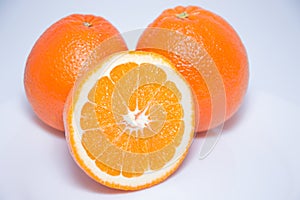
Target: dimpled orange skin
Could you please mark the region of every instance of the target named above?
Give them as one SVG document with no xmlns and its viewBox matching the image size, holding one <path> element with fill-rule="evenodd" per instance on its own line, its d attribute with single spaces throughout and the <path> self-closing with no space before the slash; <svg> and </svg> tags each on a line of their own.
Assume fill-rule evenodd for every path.
<svg viewBox="0 0 300 200">
<path fill-rule="evenodd" d="M 188 81 L 195 92 L 197 97 L 200 114 L 200 118 L 198 122 L 197 130 L 198 132 L 205 131 L 216 126 L 231 117 L 239 108 L 245 95 L 248 85 L 249 74 L 247 53 L 238 35 L 232 27 L 221 17 L 211 12 L 195 6 L 189 6 L 187 7 L 179 6 L 172 9 L 167 9 L 148 27 L 163 28 L 179 32 L 187 36 L 191 36 L 200 44 L 204 47 L 215 63 L 222 77 L 225 88 L 226 100 L 226 116 L 224 120 L 220 121 L 216 124 L 210 125 L 212 114 L 210 95 L 207 85 L 204 80 L 196 70 L 192 73 L 185 70 L 191 67 L 191 64 L 177 56 L 168 52 L 156 49 L 142 49 L 144 50 L 153 51 L 161 54 L 173 61 L 178 69 Z M 187 49 L 183 49 L 180 51 L 187 51 Z M 138 44 L 137 49 L 140 49 Z"/>
<path fill-rule="evenodd" d="M 35 44 L 28 57 L 25 70 L 24 79 L 24 84 L 27 97 L 36 115 L 44 122 L 54 128 L 62 131 L 64 130 L 63 121 L 63 110 L 66 99 L 69 92 L 73 86 L 77 76 L 81 69 L 84 61 L 86 61 L 91 52 L 104 40 L 119 34 L 118 30 L 109 22 L 103 18 L 90 15 L 73 14 L 58 21 L 49 27 L 41 36 Z M 123 40 L 117 35 L 120 44 L 115 51 L 127 49 Z"/>
</svg>

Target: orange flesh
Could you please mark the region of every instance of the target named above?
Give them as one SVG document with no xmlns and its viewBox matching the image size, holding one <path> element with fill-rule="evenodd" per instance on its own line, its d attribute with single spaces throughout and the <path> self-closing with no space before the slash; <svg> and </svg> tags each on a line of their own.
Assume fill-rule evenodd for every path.
<svg viewBox="0 0 300 200">
<path fill-rule="evenodd" d="M 154 65 L 147 63 L 138 64 L 130 62 L 116 67 L 110 72 L 110 77 L 107 76 L 100 78 L 88 95 L 89 101 L 82 107 L 80 125 L 83 130 L 82 139 L 82 145 L 91 159 L 94 160 L 98 168 L 107 173 L 114 176 L 122 175 L 129 178 L 142 175 L 145 171 L 152 170 L 158 170 L 164 167 L 174 156 L 177 147 L 180 143 L 184 132 L 183 109 L 180 103 L 181 98 L 181 94 L 174 83 L 166 80 L 166 74 L 159 68 Z M 144 124 L 144 127 L 133 130 L 128 130 L 129 124 L 125 121 L 123 116 L 129 113 L 128 108 L 132 113 L 137 107 L 140 112 L 135 115 L 135 119 L 139 118 L 143 112 L 148 118 L 148 122 Z"/>
</svg>

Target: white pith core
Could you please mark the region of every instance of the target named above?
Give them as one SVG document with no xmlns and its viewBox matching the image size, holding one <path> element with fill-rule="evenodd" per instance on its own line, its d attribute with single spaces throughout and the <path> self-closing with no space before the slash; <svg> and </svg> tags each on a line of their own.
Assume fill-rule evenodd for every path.
<svg viewBox="0 0 300 200">
<path fill-rule="evenodd" d="M 179 159 L 189 146 L 193 137 L 194 127 L 194 104 L 191 90 L 185 81 L 175 70 L 170 67 L 170 63 L 159 57 L 153 57 L 149 55 L 137 54 L 131 54 L 127 52 L 124 52 L 114 55 L 99 66 L 97 66 L 92 74 L 85 78 L 82 87 L 79 92 L 78 100 L 74 104 L 74 112 L 71 125 L 74 129 L 74 138 L 77 151 L 81 158 L 83 158 L 85 165 L 97 176 L 102 180 L 117 184 L 132 186 L 132 187 L 146 184 L 162 177 L 176 166 L 180 160 Z M 175 83 L 177 88 L 182 94 L 182 99 L 179 101 L 183 108 L 183 120 L 185 124 L 185 128 L 181 143 L 176 149 L 176 152 L 173 158 L 169 161 L 165 167 L 157 171 L 148 170 L 141 176 L 129 178 L 125 177 L 121 174 L 117 176 L 110 175 L 102 171 L 95 165 L 95 161 L 90 159 L 81 143 L 81 137 L 84 132 L 81 128 L 80 123 L 81 109 L 88 100 L 88 94 L 98 80 L 102 77 L 107 76 L 109 77 L 111 71 L 114 67 L 124 63 L 132 62 L 133 61 L 138 64 L 145 63 L 151 63 L 163 69 L 167 75 L 167 79 Z M 123 116 L 123 122 L 128 125 L 126 128 L 131 133 L 143 130 L 151 121 L 146 113 L 149 108 L 147 106 L 144 110 L 140 110 L 136 107 L 134 111 L 128 110 L 127 114 Z"/>
<path fill-rule="evenodd" d="M 134 111 L 132 111 L 129 109 L 128 108 L 128 113 L 125 115 L 123 115 L 123 119 L 124 121 L 128 126 L 127 125 L 125 129 L 129 130 L 130 133 L 140 131 L 138 130 L 143 131 L 144 128 L 148 125 L 150 121 L 149 119 L 149 115 L 145 115 L 148 110 L 149 106 L 148 106 L 143 110 L 139 110 L 137 105 Z"/>
</svg>

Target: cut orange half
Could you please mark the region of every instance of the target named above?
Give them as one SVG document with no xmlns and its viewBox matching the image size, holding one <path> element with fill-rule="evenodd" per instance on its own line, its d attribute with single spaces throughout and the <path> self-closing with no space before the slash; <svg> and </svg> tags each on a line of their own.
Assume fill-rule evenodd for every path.
<svg viewBox="0 0 300 200">
<path fill-rule="evenodd" d="M 193 139 L 195 126 L 195 111 L 193 94 L 188 84 L 176 69 L 170 61 L 158 54 L 139 51 L 127 51 L 114 54 L 102 61 L 84 74 L 77 82 L 66 103 L 64 117 L 66 135 L 70 151 L 77 164 L 93 179 L 109 187 L 126 190 L 135 190 L 145 188 L 161 182 L 171 175 L 180 165 L 187 153 Z"/>
</svg>

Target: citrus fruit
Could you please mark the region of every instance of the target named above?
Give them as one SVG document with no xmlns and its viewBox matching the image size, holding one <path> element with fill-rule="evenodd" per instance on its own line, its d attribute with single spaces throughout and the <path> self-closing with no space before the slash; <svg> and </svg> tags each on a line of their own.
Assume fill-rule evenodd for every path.
<svg viewBox="0 0 300 200">
<path fill-rule="evenodd" d="M 65 102 L 67 96 L 74 83 L 77 76 L 90 53 L 105 40 L 111 40 L 110 45 L 102 48 L 105 55 L 122 50 L 126 50 L 126 47 L 117 30 L 113 25 L 103 18 L 90 15 L 73 14 L 58 21 L 49 27 L 40 37 L 35 44 L 30 53 L 27 60 L 24 77 L 24 84 L 27 97 L 35 113 L 42 121 L 56 129 L 60 130 L 64 130 L 62 115 Z"/>
<path fill-rule="evenodd" d="M 112 55 L 93 66 L 77 80 L 75 85 L 66 102 L 64 116 L 66 136 L 71 154 L 79 166 L 93 179 L 109 187 L 125 190 L 135 190 L 149 187 L 163 181 L 177 169 L 186 155 L 194 135 L 195 117 L 194 98 L 191 89 L 182 75 L 178 72 L 171 62 L 161 55 L 149 52 L 135 51 L 124 51 Z"/>
<path fill-rule="evenodd" d="M 197 131 L 205 131 L 222 123 L 233 115 L 237 111 L 241 104 L 247 89 L 249 73 L 248 66 L 248 61 L 246 51 L 238 35 L 228 22 L 214 13 L 204 9 L 194 6 L 183 7 L 179 6 L 172 9 L 167 9 L 151 23 L 141 36 L 136 49 L 155 52 L 163 55 L 172 61 L 178 70 L 187 80 L 193 89 L 197 97 L 197 102 L 199 106 L 199 118 Z M 221 101 L 218 95 L 222 93 L 221 89 L 218 91 L 211 91 L 217 88 L 222 88 L 217 83 L 212 76 L 218 76 L 214 73 L 218 73 L 221 78 L 224 90 L 224 115 L 215 113 L 222 109 L 221 102 L 217 107 L 212 100 L 212 93 L 215 97 L 215 101 Z M 193 42 L 198 43 L 198 48 Z M 213 71 L 214 67 L 218 69 Z"/>
</svg>

